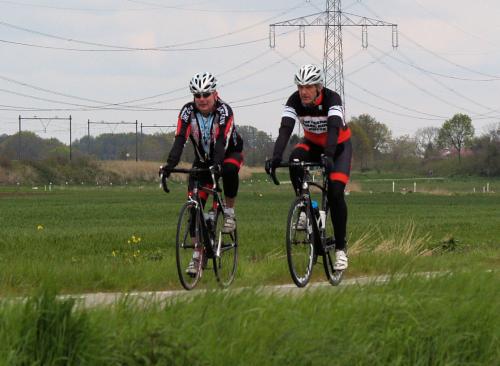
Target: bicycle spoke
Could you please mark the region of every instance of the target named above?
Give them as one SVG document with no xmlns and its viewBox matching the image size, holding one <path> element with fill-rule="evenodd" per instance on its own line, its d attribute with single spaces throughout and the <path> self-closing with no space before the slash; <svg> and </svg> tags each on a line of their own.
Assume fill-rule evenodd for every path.
<svg viewBox="0 0 500 366">
<path fill-rule="evenodd" d="M 216 223 L 214 237 L 214 250 L 215 254 L 214 259 L 214 272 L 219 283 L 222 287 L 226 287 L 230 285 L 234 279 L 237 267 L 238 256 L 237 235 L 236 229 L 233 233 L 226 234 L 222 232 L 224 221 L 223 213 L 219 212 L 216 218 Z"/>
<path fill-rule="evenodd" d="M 197 209 L 193 203 L 187 202 L 182 208 L 179 217 L 176 239 L 176 261 L 179 278 L 182 285 L 185 289 L 190 290 L 194 288 L 202 275 L 202 265 L 204 253 L 202 249 L 202 241 L 199 222 Z"/>
<path fill-rule="evenodd" d="M 286 242 L 287 257 L 290 273 L 294 282 L 298 287 L 302 287 L 306 285 L 311 277 L 312 271 L 314 253 L 313 242 L 313 235 L 310 229 L 310 218 L 307 212 L 307 206 L 303 198 L 300 197 L 295 200 L 290 209 L 288 219 Z"/>
</svg>

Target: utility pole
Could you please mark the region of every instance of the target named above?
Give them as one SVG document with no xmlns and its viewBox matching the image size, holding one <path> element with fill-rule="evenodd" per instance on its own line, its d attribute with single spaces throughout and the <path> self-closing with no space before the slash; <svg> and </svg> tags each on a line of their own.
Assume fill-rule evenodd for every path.
<svg viewBox="0 0 500 366">
<path fill-rule="evenodd" d="M 141 122 L 140 129 L 140 152 L 142 157 L 144 157 L 144 150 L 143 146 L 144 140 L 144 136 L 143 129 L 148 128 L 160 128 L 161 131 L 161 128 L 174 128 L 178 126 L 174 124 L 170 125 L 160 125 L 154 124 L 150 125 L 146 125 L 142 123 Z"/>
<path fill-rule="evenodd" d="M 21 144 L 22 122 L 24 120 L 37 120 L 41 122 L 43 127 L 45 131 L 49 124 L 53 121 L 58 121 L 60 120 L 69 121 L 69 159 L 71 162 L 72 158 L 72 118 L 70 114 L 69 118 L 51 117 L 50 118 L 44 117 L 23 117 L 19 114 L 19 126 L 18 149 L 18 160 L 21 160 L 22 142 Z"/>
<path fill-rule="evenodd" d="M 270 25 L 269 38 L 269 44 L 271 48 L 275 48 L 275 27 L 288 26 L 299 26 L 299 45 L 301 48 L 305 47 L 305 27 L 317 26 L 325 28 L 323 63 L 323 69 L 325 77 L 325 86 L 329 86 L 333 89 L 341 96 L 344 106 L 344 115 L 345 113 L 345 100 L 344 87 L 343 64 L 342 37 L 342 27 L 349 26 L 356 26 L 362 28 L 362 48 L 368 48 L 368 41 L 367 28 L 374 26 L 388 26 L 392 28 L 392 44 L 393 48 L 398 48 L 398 40 L 397 25 L 383 21 L 344 12 L 341 9 L 341 0 L 326 0 L 326 7 L 324 12 L 317 13 L 276 23 Z"/>
<path fill-rule="evenodd" d="M 102 122 L 92 121 L 88 120 L 88 151 L 90 154 L 90 125 L 92 124 L 107 125 L 112 125 L 116 126 L 121 125 L 135 125 L 135 151 L 136 149 L 135 157 L 136 163 L 138 160 L 138 121 L 132 122 L 123 122 L 125 121 L 117 122 L 110 122 L 100 121 Z"/>
</svg>

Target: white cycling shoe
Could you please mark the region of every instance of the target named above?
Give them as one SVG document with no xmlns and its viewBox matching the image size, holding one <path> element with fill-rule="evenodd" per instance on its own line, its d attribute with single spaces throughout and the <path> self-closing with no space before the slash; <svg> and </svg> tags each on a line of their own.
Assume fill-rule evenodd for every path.
<svg viewBox="0 0 500 366">
<path fill-rule="evenodd" d="M 233 233 L 236 228 L 236 219 L 234 214 L 225 214 L 224 217 L 224 221 L 222 231 L 223 233 L 228 234 Z"/>
<path fill-rule="evenodd" d="M 336 256 L 335 262 L 333 268 L 337 271 L 342 271 L 348 268 L 348 258 L 344 250 L 336 250 L 335 253 L 335 258 Z"/>
<path fill-rule="evenodd" d="M 186 269 L 186 273 L 194 278 L 198 272 L 200 264 L 201 256 L 201 251 L 199 250 L 194 250 L 192 258 Z"/>
</svg>

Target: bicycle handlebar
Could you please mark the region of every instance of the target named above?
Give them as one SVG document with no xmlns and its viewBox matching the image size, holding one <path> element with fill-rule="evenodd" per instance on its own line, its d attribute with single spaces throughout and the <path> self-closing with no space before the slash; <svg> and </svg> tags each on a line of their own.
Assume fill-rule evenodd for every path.
<svg viewBox="0 0 500 366">
<path fill-rule="evenodd" d="M 319 162 L 318 162 L 296 161 L 298 162 L 280 162 L 276 168 L 285 167 L 304 167 L 302 168 L 309 167 L 325 167 L 324 163 L 320 162 Z M 267 172 L 273 181 L 275 185 L 279 185 L 280 183 L 276 175 L 276 171 L 272 169 L 272 171 Z"/>
<path fill-rule="evenodd" d="M 213 181 L 217 184 L 214 174 L 213 170 L 211 168 L 192 168 L 188 169 L 182 168 L 175 168 L 170 170 L 170 173 L 181 173 L 185 174 L 198 173 L 203 173 L 210 172 L 212 176 Z M 164 173 L 163 170 L 160 176 L 160 180 L 162 189 L 167 193 L 171 192 L 168 188 L 167 182 L 168 178 Z"/>
</svg>

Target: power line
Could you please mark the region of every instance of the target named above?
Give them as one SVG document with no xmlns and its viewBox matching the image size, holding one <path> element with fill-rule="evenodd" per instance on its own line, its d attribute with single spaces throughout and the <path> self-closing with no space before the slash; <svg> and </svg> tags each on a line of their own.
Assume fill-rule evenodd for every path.
<svg viewBox="0 0 500 366">
<path fill-rule="evenodd" d="M 439 119 L 423 118 L 395 112 L 369 104 L 372 107 L 386 112 L 402 116 L 419 119 L 434 120 L 439 120 L 446 119 L 449 117 L 426 113 L 400 104 L 383 97 L 378 93 L 373 92 L 355 83 L 352 79 L 348 78 L 349 83 L 361 89 L 367 93 L 386 102 L 394 105 L 406 110 L 437 118 Z M 370 55 L 374 58 L 374 62 L 363 66 L 354 71 L 347 74 L 349 76 L 372 64 L 380 63 L 401 78 L 403 76 L 388 66 L 386 63 L 380 62 L 381 59 L 387 56 L 391 51 L 384 53 L 378 48 L 374 47 L 382 55 L 379 57 L 375 57 L 371 51 Z M 422 89 L 408 79 L 404 78 L 402 79 L 428 94 L 442 101 L 446 101 L 433 94 Z M 485 114 L 472 115 L 474 119 L 489 119 L 494 117 L 491 117 L 480 118 Z M 462 107 L 452 104 L 455 108 L 462 109 Z M 317 58 L 307 53 L 314 59 Z M 394 59 L 393 55 L 388 57 L 390 57 Z M 469 111 L 475 114 L 477 112 Z M 359 98 L 355 98 L 353 99 L 360 100 Z M 368 103 L 363 101 L 363 103 L 368 104 Z"/>
<path fill-rule="evenodd" d="M 476 74 L 496 79 L 500 79 L 500 76 L 484 73 L 462 65 L 454 62 L 448 59 L 425 47 L 402 32 L 400 33 L 405 39 L 414 44 L 421 49 L 434 56 L 444 61 L 457 67 L 470 72 Z M 370 8 L 364 2 L 359 3 L 364 7 L 371 13 L 377 16 L 377 13 Z"/>
<path fill-rule="evenodd" d="M 219 13 L 228 12 L 233 13 L 244 12 L 242 13 L 257 12 L 267 12 L 280 11 L 285 10 L 290 8 L 270 9 L 265 10 L 251 9 L 203 9 L 195 8 L 191 9 L 186 7 L 165 5 L 154 2 L 149 1 L 131 0 L 126 0 L 133 3 L 145 5 L 149 5 L 155 7 L 155 8 L 172 9 L 184 11 L 198 12 Z"/>
<path fill-rule="evenodd" d="M 479 113 L 455 104 L 450 102 L 446 99 L 440 97 L 432 93 L 428 90 L 421 87 L 397 71 L 392 68 L 386 63 L 378 59 L 378 63 L 382 65 L 387 69 L 398 76 L 400 78 L 419 90 L 423 92 L 427 95 L 433 96 L 434 98 L 459 110 L 463 110 L 474 115 L 484 116 L 487 114 Z M 469 100 L 474 103 L 478 103 L 467 97 L 466 97 L 452 89 L 444 85 L 441 85 L 446 88 L 453 93 Z M 376 47 L 372 47 L 381 54 L 383 52 Z M 370 54 L 373 58 L 376 58 L 370 50 L 368 50 Z M 432 78 L 435 81 L 441 84 L 441 83 Z M 356 36 L 351 33 L 352 36 L 356 37 Z M 496 110 L 490 109 L 492 111 Z M 425 74 L 423 75 L 430 76 Z M 488 107 L 485 108 L 489 109 Z"/>
<path fill-rule="evenodd" d="M 257 42 L 268 38 L 267 37 L 250 41 L 218 46 L 194 48 L 176 48 L 183 46 L 200 43 L 225 37 L 246 31 L 262 24 L 267 23 L 271 20 L 278 18 L 298 8 L 298 5 L 278 14 L 258 22 L 232 31 L 217 35 L 187 42 L 153 47 L 130 47 L 126 46 L 80 40 L 47 33 L 36 30 L 23 27 L 0 20 L 0 25 L 17 30 L 47 37 L 72 43 L 108 48 L 110 49 L 83 49 L 47 46 L 39 46 L 31 43 L 15 42 L 0 40 L 2 42 L 28 46 L 62 50 L 75 51 L 109 52 L 114 51 L 128 52 L 135 51 L 194 51 L 206 49 L 213 49 L 237 46 Z"/>
<path fill-rule="evenodd" d="M 429 14 L 437 18 L 442 22 L 458 30 L 463 33 L 479 40 L 485 41 L 497 48 L 500 47 L 500 45 L 492 42 L 468 31 L 460 27 L 454 23 L 444 20 L 438 15 L 434 12 L 431 11 L 424 6 L 419 2 L 419 1 L 415 0 L 413 1 L 422 9 Z"/>
</svg>

